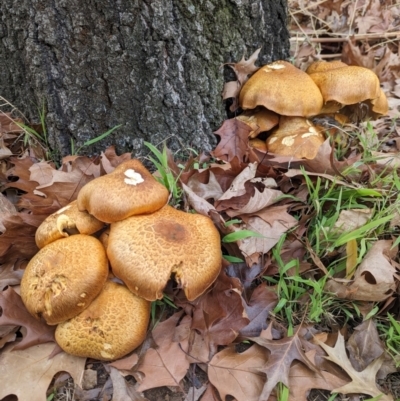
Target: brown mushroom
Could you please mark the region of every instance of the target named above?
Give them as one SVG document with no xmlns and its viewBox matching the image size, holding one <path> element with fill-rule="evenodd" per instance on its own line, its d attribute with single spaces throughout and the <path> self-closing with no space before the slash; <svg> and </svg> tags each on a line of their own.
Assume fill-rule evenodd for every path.
<svg viewBox="0 0 400 401">
<path fill-rule="evenodd" d="M 279 116 L 275 113 L 262 107 L 253 110 L 249 110 L 244 112 L 240 115 L 235 118 L 245 123 L 250 126 L 252 130 L 249 134 L 249 138 L 254 138 L 258 136 L 262 132 L 269 131 L 279 123 Z"/>
<path fill-rule="evenodd" d="M 319 67 L 307 70 L 312 71 L 309 75 L 321 91 L 324 101 L 324 106 L 320 114 L 336 112 L 346 106 L 358 104 L 365 101 L 375 99 L 380 96 L 380 87 L 379 80 L 375 73 L 367 68 L 356 66 L 348 66 L 342 62 L 338 63 L 320 62 Z"/>
<path fill-rule="evenodd" d="M 186 213 L 167 205 L 155 213 L 147 215 L 133 216 L 122 221 L 111 224 L 107 250 L 113 273 L 123 281 L 133 293 L 150 301 L 163 298 L 163 291 L 172 273 L 176 280 L 184 290 L 187 298 L 193 300 L 205 292 L 218 276 L 221 266 L 221 254 L 219 233 L 209 218 L 203 215 Z"/>
<path fill-rule="evenodd" d="M 249 140 L 249 146 L 253 148 L 257 149 L 263 152 L 267 152 L 267 148 L 266 141 L 258 138 L 254 138 Z"/>
<path fill-rule="evenodd" d="M 77 234 L 69 237 L 57 240 L 45 246 L 31 259 L 26 268 L 21 281 L 21 297 L 28 311 L 37 319 L 44 318 L 49 325 L 57 324 L 75 316 L 85 309 L 100 292 L 107 278 L 109 269 L 105 250 L 100 241 L 93 237 L 81 234 Z"/>
<path fill-rule="evenodd" d="M 317 86 L 308 74 L 289 63 L 285 61 L 277 61 L 271 64 L 265 65 L 255 72 L 243 86 L 239 95 L 239 105 L 244 109 L 253 109 L 258 106 L 262 106 L 281 115 L 290 116 L 301 116 L 308 117 L 318 115 L 323 105 L 322 96 Z"/>
<path fill-rule="evenodd" d="M 66 352 L 75 356 L 86 357 L 102 360 L 112 360 L 120 358 L 137 348 L 145 339 L 150 313 L 150 302 L 136 296 L 124 286 L 111 281 L 107 281 L 102 291 L 93 301 L 88 308 L 73 318 L 58 325 L 55 334 L 56 342 Z"/>
<path fill-rule="evenodd" d="M 111 223 L 122 220 L 133 215 L 140 214 L 151 213 L 159 209 L 167 203 L 169 194 L 166 188 L 155 179 L 139 160 L 135 159 L 131 159 L 121 164 L 110 174 L 96 178 L 88 183 L 80 190 L 77 200 L 78 208 L 82 211 L 86 210 L 99 220 L 107 223 Z"/>
<path fill-rule="evenodd" d="M 85 211 L 81 212 L 78 209 L 76 200 L 54 213 L 48 216 L 41 224 L 36 231 L 35 238 L 36 243 L 39 249 L 54 241 L 68 236 L 74 234 L 81 234 L 90 235 L 98 231 L 106 225 Z"/>
<path fill-rule="evenodd" d="M 323 143 L 325 139 L 324 135 L 308 120 L 306 118 L 298 117 L 289 117 L 281 116 L 279 127 L 273 131 L 271 135 L 267 138 L 266 143 L 268 151 L 279 155 L 292 156 L 298 158 L 314 159 L 320 147 Z"/>
</svg>

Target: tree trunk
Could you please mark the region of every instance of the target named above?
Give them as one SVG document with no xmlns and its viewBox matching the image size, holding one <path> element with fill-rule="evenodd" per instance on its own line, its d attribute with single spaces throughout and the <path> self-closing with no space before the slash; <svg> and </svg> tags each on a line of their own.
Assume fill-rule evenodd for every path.
<svg viewBox="0 0 400 401">
<path fill-rule="evenodd" d="M 110 136 L 86 150 L 90 153 L 97 153 L 108 145 L 115 144 L 119 152 L 130 151 L 137 156 L 144 153 L 143 140 L 158 144 L 166 140 L 169 147 L 176 150 L 186 147 L 208 150 L 216 143 L 213 133 L 227 116 L 221 97 L 224 77 L 222 63 L 240 60 L 244 54 L 248 56 L 258 48 L 263 47 L 258 60 L 262 64 L 288 57 L 289 44 L 286 23 L 286 0 L 17 0 L 0 0 L 0 95 L 10 101 L 32 119 L 38 118 L 38 109 L 45 105 L 49 144 L 60 156 L 71 153 L 71 141 L 77 147 L 117 125 L 122 126 Z"/>
</svg>

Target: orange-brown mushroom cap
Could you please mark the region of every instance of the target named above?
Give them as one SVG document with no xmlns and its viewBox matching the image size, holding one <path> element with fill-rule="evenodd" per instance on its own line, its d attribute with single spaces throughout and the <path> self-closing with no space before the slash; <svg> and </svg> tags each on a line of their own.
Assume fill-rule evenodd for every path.
<svg viewBox="0 0 400 401">
<path fill-rule="evenodd" d="M 85 309 L 100 292 L 108 276 L 108 262 L 103 245 L 95 238 L 87 235 L 77 234 L 69 237 L 57 240 L 45 246 L 28 263 L 21 281 L 21 297 L 28 311 L 37 319 L 44 318 L 48 324 L 53 325 L 60 323 L 75 316 Z"/>
<path fill-rule="evenodd" d="M 358 103 L 370 99 L 374 99 L 380 96 L 380 87 L 379 80 L 375 73 L 367 68 L 356 66 L 344 66 L 319 72 L 315 72 L 309 75 L 319 88 L 322 94 L 325 103 L 330 102 L 336 102 L 344 106 Z"/>
<path fill-rule="evenodd" d="M 250 126 L 252 130 L 249 134 L 249 138 L 254 138 L 258 136 L 261 132 L 268 131 L 274 127 L 279 124 L 279 116 L 275 113 L 262 107 L 252 110 L 248 110 L 244 112 L 240 115 L 235 118 L 245 123 Z"/>
<path fill-rule="evenodd" d="M 163 291 L 172 273 L 176 280 L 184 290 L 187 298 L 192 300 L 203 294 L 218 276 L 221 266 L 220 236 L 217 230 L 209 218 L 199 214 L 192 214 L 179 211 L 167 205 L 153 214 L 136 216 L 111 224 L 107 252 L 114 274 L 122 280 L 132 292 L 150 301 L 163 298 Z"/>
<path fill-rule="evenodd" d="M 257 106 L 262 106 L 281 115 L 310 117 L 319 114 L 323 104 L 322 96 L 318 88 L 308 74 L 289 63 L 285 61 L 277 61 L 273 63 L 263 66 L 253 74 L 243 86 L 239 95 L 239 105 L 244 109 L 253 109 Z"/>
<path fill-rule="evenodd" d="M 150 302 L 136 296 L 124 286 L 111 281 L 107 281 L 102 291 L 83 312 L 71 319 L 58 325 L 55 333 L 55 337 L 58 344 L 64 351 L 75 356 L 86 357 L 102 360 L 112 360 L 120 358 L 137 348 L 145 339 L 150 313 Z"/>
<path fill-rule="evenodd" d="M 35 240 L 38 248 L 42 248 L 46 245 L 58 239 L 67 237 L 71 234 L 81 234 L 90 235 L 98 231 L 106 225 L 85 211 L 81 212 L 78 209 L 76 200 L 54 213 L 48 216 L 41 224 L 36 231 Z"/>
<path fill-rule="evenodd" d="M 107 223 L 111 223 L 122 220 L 130 216 L 138 214 L 151 213 L 159 209 L 167 203 L 169 194 L 167 189 L 155 179 L 139 160 L 135 159 L 131 159 L 117 166 L 115 170 L 107 175 L 99 177 L 89 182 L 80 190 L 77 200 L 79 210 L 83 211 L 86 210 L 99 220 Z"/>
<path fill-rule="evenodd" d="M 281 116 L 279 127 L 267 138 L 266 143 L 268 151 L 277 154 L 287 156 L 292 156 L 298 158 L 314 159 L 320 147 L 323 143 L 325 139 L 323 135 L 310 121 L 305 118 L 299 117 L 291 117 Z"/>
</svg>

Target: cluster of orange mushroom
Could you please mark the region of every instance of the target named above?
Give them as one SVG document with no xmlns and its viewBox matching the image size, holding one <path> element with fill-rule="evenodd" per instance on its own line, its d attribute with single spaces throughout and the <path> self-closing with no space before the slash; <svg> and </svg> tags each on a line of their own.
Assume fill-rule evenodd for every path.
<svg viewBox="0 0 400 401">
<path fill-rule="evenodd" d="M 169 193 L 138 160 L 132 159 L 121 164 L 110 174 L 94 179 L 81 189 L 76 200 L 50 216 L 38 227 L 35 238 L 39 251 L 30 261 L 24 273 L 21 283 L 21 297 L 28 311 L 37 319 L 43 319 L 50 325 L 57 325 L 55 336 L 57 342 L 64 351 L 74 355 L 104 360 L 117 359 L 129 353 L 142 343 L 146 335 L 150 314 L 150 302 L 162 298 L 164 289 L 171 276 L 178 282 L 189 300 L 193 300 L 205 292 L 218 276 L 221 266 L 221 254 L 219 233 L 210 219 L 202 215 L 186 213 L 175 209 L 167 204 Z"/>
<path fill-rule="evenodd" d="M 239 96 L 239 105 L 245 111 L 237 118 L 252 127 L 250 135 L 250 145 L 264 151 L 280 155 L 311 159 L 315 158 L 320 147 L 325 140 L 324 127 L 313 124 L 309 118 L 327 116 L 341 122 L 376 118 L 387 113 L 388 109 L 388 103 L 377 76 L 374 72 L 366 68 L 357 66 L 350 66 L 340 61 L 327 62 L 322 60 L 312 63 L 305 72 L 286 61 L 278 61 L 260 67 L 248 80 L 241 89 Z M 267 140 L 260 140 L 257 136 L 262 132 L 267 132 Z"/>
</svg>

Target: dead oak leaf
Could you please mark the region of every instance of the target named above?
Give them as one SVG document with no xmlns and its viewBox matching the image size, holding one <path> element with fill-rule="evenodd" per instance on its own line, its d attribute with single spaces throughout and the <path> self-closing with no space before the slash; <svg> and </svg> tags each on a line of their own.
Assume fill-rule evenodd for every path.
<svg viewBox="0 0 400 401">
<path fill-rule="evenodd" d="M 18 350 L 26 349 L 35 345 L 54 341 L 54 336 L 55 326 L 49 326 L 46 324 L 37 320 L 30 315 L 23 303 L 20 296 L 14 291 L 11 286 L 4 291 L 0 293 L 0 306 L 2 310 L 2 314 L 0 317 L 0 326 L 9 325 L 22 326 L 26 328 L 26 334 L 23 338 L 13 349 Z"/>
<path fill-rule="evenodd" d="M 264 386 L 260 397 L 260 401 L 267 401 L 276 385 L 280 382 L 290 388 L 289 374 L 291 365 L 295 359 L 301 362 L 311 370 L 315 372 L 319 372 L 307 357 L 303 350 L 302 340 L 300 337 L 298 330 L 292 337 L 285 337 L 279 340 L 271 340 L 261 337 L 249 338 L 253 341 L 263 347 L 268 349 L 271 353 L 267 361 L 258 371 L 265 373 L 267 377 L 267 381 Z"/>
<path fill-rule="evenodd" d="M 151 388 L 165 386 L 179 386 L 181 381 L 186 374 L 189 367 L 189 362 L 186 355 L 187 349 L 187 342 L 180 342 L 175 340 L 175 336 L 176 328 L 182 316 L 182 311 L 176 313 L 166 320 L 158 324 L 152 331 L 152 335 L 157 347 L 148 349 L 144 356 L 134 368 L 133 372 L 139 372 L 142 374 L 135 374 L 139 382 L 138 391 L 144 391 Z M 184 319 L 179 323 L 185 325 L 190 325 L 190 319 Z"/>
<path fill-rule="evenodd" d="M 219 345 L 228 345 L 232 343 L 238 335 L 239 331 L 249 323 L 249 320 L 244 309 L 243 300 L 241 296 L 242 288 L 238 279 L 229 277 L 222 271 L 210 291 L 198 298 L 195 302 L 191 329 L 202 336 L 204 353 L 209 355 L 205 360 L 209 360 L 216 352 Z"/>
<path fill-rule="evenodd" d="M 255 288 L 248 303 L 245 303 L 245 310 L 249 320 L 249 324 L 241 329 L 239 333 L 241 337 L 254 337 L 259 336 L 260 333 L 267 328 L 267 321 L 270 311 L 274 309 L 278 302 L 277 294 L 274 288 L 268 286 L 264 283 Z M 249 268 L 250 271 L 253 268 Z"/>
<path fill-rule="evenodd" d="M 225 400 L 228 395 L 232 396 L 238 401 L 258 401 L 265 382 L 265 375 L 259 371 L 265 364 L 268 359 L 268 351 L 264 348 L 255 344 L 248 349 L 241 353 L 237 353 L 234 346 L 230 346 L 219 352 L 212 358 L 208 365 L 208 377 L 210 381 L 218 391 L 222 400 Z"/>
<path fill-rule="evenodd" d="M 360 372 L 356 371 L 353 367 L 346 353 L 344 338 L 339 332 L 337 342 L 333 348 L 315 338 L 315 340 L 325 351 L 329 355 L 325 358 L 338 365 L 349 375 L 352 380 L 351 382 L 332 390 L 333 392 L 347 394 L 366 394 L 372 397 L 379 397 L 379 401 L 392 401 L 393 397 L 385 394 L 376 387 L 376 375 L 382 364 L 384 356 L 382 355 L 367 366 L 367 368 Z"/>
<path fill-rule="evenodd" d="M 249 76 L 259 69 L 255 64 L 258 58 L 261 48 L 259 48 L 245 61 L 244 54 L 241 60 L 237 63 L 227 63 L 223 64 L 226 65 L 233 69 L 236 75 L 240 85 L 243 85 L 247 80 Z"/>
<path fill-rule="evenodd" d="M 309 391 L 313 389 L 320 389 L 332 391 L 335 387 L 342 386 L 348 382 L 333 374 L 326 371 L 321 371 L 319 374 L 309 369 L 302 363 L 294 362 L 290 369 L 289 378 L 289 401 L 307 401 L 308 399 Z"/>
<path fill-rule="evenodd" d="M 55 374 L 62 371 L 70 374 L 77 386 L 81 385 L 86 358 L 75 357 L 62 352 L 52 357 L 50 357 L 55 346 L 54 343 L 48 343 L 33 346 L 25 350 L 12 350 L 12 345 L 6 347 L 0 355 L 0 375 L 1 379 L 0 394 L 0 399 L 12 394 L 17 396 L 19 401 L 41 401 L 46 400 L 46 392 Z"/>
<path fill-rule="evenodd" d="M 247 124 L 237 119 L 233 118 L 224 121 L 222 126 L 214 133 L 220 137 L 220 141 L 214 151 L 210 152 L 214 157 L 221 160 L 229 162 L 236 157 L 243 163 L 244 159 L 248 152 L 248 138 L 252 129 Z"/>
</svg>

